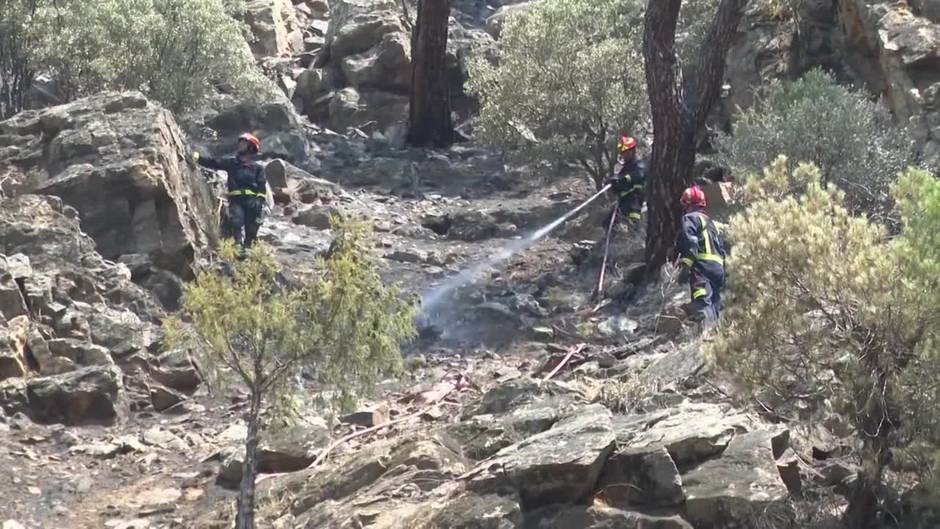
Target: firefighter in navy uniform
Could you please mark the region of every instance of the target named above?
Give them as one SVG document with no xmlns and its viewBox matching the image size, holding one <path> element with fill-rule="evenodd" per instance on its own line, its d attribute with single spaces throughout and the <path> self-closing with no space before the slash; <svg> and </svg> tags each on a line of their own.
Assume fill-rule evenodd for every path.
<svg viewBox="0 0 940 529">
<path fill-rule="evenodd" d="M 616 174 L 608 179 L 606 183 L 611 184 L 611 191 L 618 196 L 618 207 L 621 218 L 627 219 L 630 224 L 635 224 L 640 220 L 645 197 L 645 187 L 648 175 L 648 166 L 646 162 L 638 158 L 637 151 L 637 141 L 632 137 L 622 134 L 618 142 L 618 163 L 620 167 Z"/>
<path fill-rule="evenodd" d="M 702 189 L 696 185 L 683 191 L 680 202 L 684 212 L 676 244 L 681 263 L 689 269 L 690 287 L 693 313 L 696 319 L 702 319 L 710 324 L 716 324 L 721 310 L 721 291 L 725 282 L 724 264 L 726 253 L 717 225 L 705 212 L 706 198 Z"/>
<path fill-rule="evenodd" d="M 249 133 L 240 135 L 237 141 L 237 151 L 235 155 L 221 158 L 201 157 L 198 152 L 193 152 L 193 158 L 199 165 L 212 169 L 221 170 L 227 173 L 228 218 L 232 236 L 238 245 L 244 248 L 250 247 L 256 240 L 263 218 L 267 185 L 264 167 L 255 159 L 262 149 L 260 139 Z"/>
</svg>

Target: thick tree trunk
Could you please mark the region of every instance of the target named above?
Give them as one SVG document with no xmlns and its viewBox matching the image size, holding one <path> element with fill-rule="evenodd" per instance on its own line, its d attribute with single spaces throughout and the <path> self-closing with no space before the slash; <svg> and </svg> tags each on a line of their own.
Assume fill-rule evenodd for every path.
<svg viewBox="0 0 940 529">
<path fill-rule="evenodd" d="M 666 260 L 677 234 L 680 215 L 678 199 L 683 189 L 691 183 L 695 159 L 695 138 L 718 99 L 723 78 L 726 59 L 748 0 L 723 0 L 719 6 L 690 77 L 684 80 L 675 48 L 675 36 L 682 0 L 658 0 L 649 2 L 645 16 L 643 51 L 646 67 L 647 84 L 651 107 L 654 137 L 651 165 L 651 178 L 648 184 L 648 225 L 646 247 L 647 277 L 654 278 Z"/>
<path fill-rule="evenodd" d="M 421 0 L 419 4 L 417 20 L 412 33 L 412 60 L 413 64 L 408 137 L 408 143 L 415 146 L 430 146 L 445 147 L 454 142 L 454 132 L 451 116 L 450 96 L 445 71 L 445 64 L 450 8 L 450 0 Z"/>
<path fill-rule="evenodd" d="M 257 455 L 259 440 L 259 428 L 261 401 L 260 391 L 252 391 L 248 418 L 247 433 L 245 447 L 245 458 L 243 463 L 242 476 L 237 504 L 236 529 L 255 529 L 254 519 L 256 478 L 257 472 Z"/>
</svg>

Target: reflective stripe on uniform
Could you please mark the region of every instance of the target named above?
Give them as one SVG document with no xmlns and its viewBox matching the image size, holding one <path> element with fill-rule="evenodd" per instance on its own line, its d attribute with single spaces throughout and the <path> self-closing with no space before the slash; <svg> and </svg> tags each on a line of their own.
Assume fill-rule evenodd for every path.
<svg viewBox="0 0 940 529">
<path fill-rule="evenodd" d="M 690 267 L 695 263 L 692 259 L 687 257 L 683 257 L 681 260 L 682 264 L 688 267 Z"/>
<path fill-rule="evenodd" d="M 637 212 L 633 212 L 629 213 L 628 217 L 633 220 L 640 220 L 642 216 L 641 213 Z"/>
<path fill-rule="evenodd" d="M 702 253 L 697 253 L 694 257 L 698 260 L 712 261 L 723 265 L 723 259 L 720 255 L 713 253 L 710 235 L 708 228 L 708 223 L 713 221 L 703 214 L 700 214 L 700 218 L 702 226 L 702 238 L 704 239 L 705 251 Z"/>
<path fill-rule="evenodd" d="M 698 299 L 706 296 L 707 294 L 707 289 L 703 288 L 699 288 L 701 289 L 697 289 L 692 292 L 692 298 L 694 299 Z"/>
<path fill-rule="evenodd" d="M 229 196 L 246 196 L 265 197 L 265 193 L 259 193 L 252 190 L 244 189 L 234 190 L 228 193 Z"/>
<path fill-rule="evenodd" d="M 622 191 L 619 196 L 622 198 L 623 197 L 625 197 L 633 193 L 633 192 L 638 188 L 634 187 L 629 190 L 625 191 Z"/>
</svg>

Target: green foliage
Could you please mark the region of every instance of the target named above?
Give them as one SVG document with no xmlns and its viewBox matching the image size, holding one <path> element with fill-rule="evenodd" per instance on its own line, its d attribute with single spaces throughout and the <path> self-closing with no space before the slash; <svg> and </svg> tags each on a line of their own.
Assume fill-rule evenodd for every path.
<svg viewBox="0 0 940 529">
<path fill-rule="evenodd" d="M 25 105 L 29 88 L 36 73 L 30 61 L 30 54 L 40 35 L 31 29 L 30 22 L 39 8 L 40 0 L 11 0 L 0 3 L 0 118 L 5 118 L 21 110 Z"/>
<path fill-rule="evenodd" d="M 940 302 L 936 294 L 940 275 L 937 268 L 940 258 L 940 183 L 931 174 L 911 168 L 903 173 L 893 189 L 903 229 L 896 239 L 888 239 L 885 228 L 853 214 L 844 205 L 846 194 L 834 186 L 823 186 L 821 170 L 804 163 L 791 172 L 782 157 L 747 187 L 753 202 L 747 210 L 731 219 L 729 228 L 737 244 L 729 263 L 731 306 L 724 314 L 723 331 L 710 350 L 719 365 L 736 375 L 746 393 L 791 409 L 835 411 L 851 419 L 865 448 L 862 455 L 870 476 L 879 480 L 888 451 L 898 447 L 937 446 L 940 424 L 936 404 L 940 391 L 936 373 L 940 367 L 937 346 L 940 335 Z"/>
<path fill-rule="evenodd" d="M 284 287 L 277 280 L 278 266 L 263 245 L 253 248 L 244 260 L 238 261 L 235 246 L 224 246 L 220 256 L 224 261 L 237 262 L 231 277 L 209 270 L 200 273 L 184 294 L 182 314 L 189 324 L 171 323 L 173 342 L 190 343 L 200 354 L 214 384 L 229 384 L 234 379 L 263 394 L 274 396 L 276 402 L 284 402 L 306 392 L 296 383 L 301 373 L 314 385 L 318 399 L 327 404 L 349 405 L 354 397 L 367 392 L 382 377 L 395 374 L 401 370 L 400 344 L 414 336 L 414 304 L 403 300 L 398 290 L 384 285 L 368 245 L 368 229 L 356 224 L 336 225 L 336 241 L 330 256 L 317 263 L 317 273 L 295 288 Z"/>
<path fill-rule="evenodd" d="M 525 161 L 545 161 L 557 164 L 577 161 L 598 183 L 613 170 L 616 136 L 622 129 L 639 135 L 647 120 L 648 110 L 641 44 L 643 2 L 636 0 L 560 0 L 540 3 L 528 11 L 509 16 L 502 29 L 500 65 L 494 66 L 480 59 L 470 65 L 469 91 L 481 101 L 478 136 L 484 141 L 514 154 Z"/>
<path fill-rule="evenodd" d="M 913 141 L 907 131 L 894 125 L 888 111 L 859 92 L 855 92 L 838 85 L 825 73 L 814 70 L 795 82 L 774 82 L 755 106 L 737 115 L 733 136 L 722 135 L 718 137 L 719 161 L 731 168 L 733 172 L 746 178 L 760 173 L 779 154 L 786 155 L 790 160 L 810 162 L 820 168 L 822 184 L 834 183 L 845 192 L 848 207 L 854 213 L 862 213 L 881 220 L 891 216 L 889 188 L 896 175 L 914 161 Z"/>
<path fill-rule="evenodd" d="M 11 21 L 23 34 L 33 37 L 32 45 L 24 57 L 31 71 L 52 73 L 62 94 L 69 100 L 106 89 L 137 89 L 175 111 L 194 108 L 216 86 L 246 98 L 271 93 L 272 88 L 257 69 L 243 36 L 243 26 L 229 14 L 244 8 L 238 0 L 103 0 L 93 2 L 65 0 L 51 3 L 41 3 L 32 15 Z M 30 4 L 32 0 L 12 0 L 13 6 Z"/>
</svg>

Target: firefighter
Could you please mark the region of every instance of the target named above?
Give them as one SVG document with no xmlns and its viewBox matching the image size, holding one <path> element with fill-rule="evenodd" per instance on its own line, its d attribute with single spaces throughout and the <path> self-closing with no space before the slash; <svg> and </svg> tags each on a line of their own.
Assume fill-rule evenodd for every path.
<svg viewBox="0 0 940 529">
<path fill-rule="evenodd" d="M 684 212 L 676 244 L 678 254 L 682 264 L 689 269 L 689 275 L 693 317 L 713 324 L 717 323 L 721 307 L 721 291 L 725 282 L 724 264 L 726 253 L 717 225 L 705 212 L 706 198 L 702 189 L 696 185 L 685 190 L 679 200 Z"/>
<path fill-rule="evenodd" d="M 637 152 L 637 140 L 623 133 L 619 139 L 617 148 L 618 152 L 618 163 L 620 167 L 616 174 L 608 179 L 607 183 L 611 185 L 611 191 L 618 196 L 618 207 L 621 218 L 627 219 L 630 224 L 636 224 L 641 218 L 641 213 L 645 198 L 645 186 L 648 175 L 648 164 L 639 158 Z"/>
<path fill-rule="evenodd" d="M 264 167 L 255 159 L 261 150 L 261 141 L 251 133 L 244 133 L 237 139 L 237 151 L 235 155 L 221 158 L 201 157 L 198 152 L 193 152 L 193 158 L 199 165 L 212 169 L 225 171 L 227 175 L 228 217 L 231 234 L 237 244 L 243 248 L 249 248 L 255 241 L 263 219 L 267 185 Z"/>
</svg>

